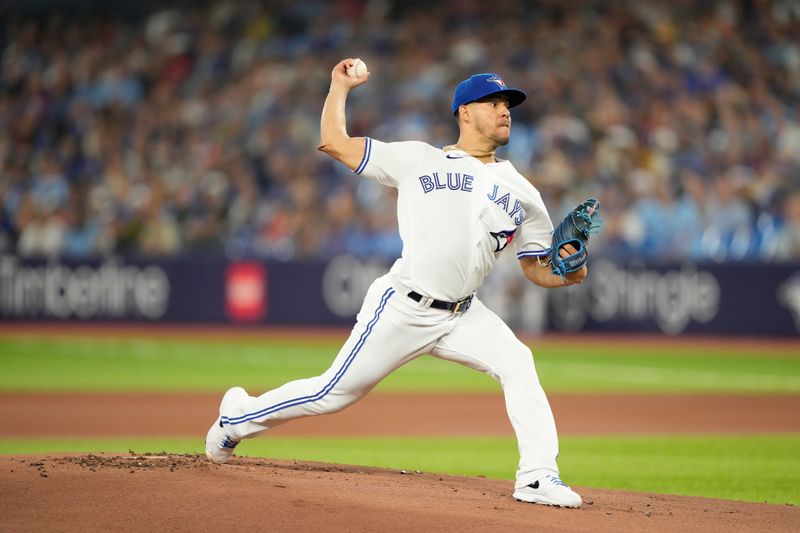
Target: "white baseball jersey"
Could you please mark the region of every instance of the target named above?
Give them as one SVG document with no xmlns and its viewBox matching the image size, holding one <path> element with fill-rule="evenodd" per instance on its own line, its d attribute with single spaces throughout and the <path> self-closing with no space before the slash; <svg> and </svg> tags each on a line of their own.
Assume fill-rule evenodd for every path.
<svg viewBox="0 0 800 533">
<path fill-rule="evenodd" d="M 404 244 L 403 253 L 387 275 L 381 276 L 370 286 L 352 331 L 328 370 L 319 376 L 293 381 L 255 397 L 248 397 L 235 404 L 223 403 L 217 423 L 225 432 L 224 447 L 300 417 L 337 412 L 366 395 L 379 381 L 405 363 L 425 354 L 462 364 L 492 376 L 502 385 L 508 416 L 518 440 L 520 456 L 516 485 L 520 489 L 549 474 L 557 473 L 558 446 L 556 428 L 547 398 L 538 380 L 530 349 L 517 339 L 505 323 L 476 297 L 463 313 L 433 308 L 408 296 L 409 288 L 430 298 L 454 302 L 474 293 L 508 244 L 515 243 L 518 257 L 543 255 L 549 246 L 552 226 L 538 191 L 507 162 L 485 164 L 461 151 L 446 152 L 421 142 L 384 143 L 367 138 L 364 156 L 356 172 L 398 189 L 398 226 Z"/>
<path fill-rule="evenodd" d="M 486 165 L 462 151 L 444 151 L 421 142 L 384 143 L 367 137 L 364 159 L 354 172 L 376 179 L 380 184 L 398 188 L 398 224 L 404 252 L 391 269 L 391 274 L 396 280 L 422 294 L 439 300 L 456 301 L 473 293 L 481 284 L 490 271 L 499 255 L 511 241 L 515 244 L 518 257 L 544 255 L 549 245 L 553 227 L 539 192 L 507 160 Z"/>
</svg>

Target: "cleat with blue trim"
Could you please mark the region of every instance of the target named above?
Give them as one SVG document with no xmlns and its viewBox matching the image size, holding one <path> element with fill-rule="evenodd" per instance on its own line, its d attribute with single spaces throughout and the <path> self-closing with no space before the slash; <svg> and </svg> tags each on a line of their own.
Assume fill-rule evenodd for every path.
<svg viewBox="0 0 800 533">
<path fill-rule="evenodd" d="M 554 506 L 576 508 L 581 506 L 582 502 L 581 497 L 574 491 L 556 475 L 548 475 L 526 486 L 518 488 L 514 491 L 513 497 L 520 501 Z"/>
<path fill-rule="evenodd" d="M 212 425 L 207 434 L 205 442 L 205 449 L 207 458 L 215 463 L 220 464 L 227 462 L 233 456 L 235 448 L 241 440 L 229 435 L 221 420 L 223 412 L 229 413 L 232 406 L 243 402 L 250 397 L 242 387 L 233 387 L 226 392 L 222 399 L 220 406 L 220 415 Z"/>
</svg>

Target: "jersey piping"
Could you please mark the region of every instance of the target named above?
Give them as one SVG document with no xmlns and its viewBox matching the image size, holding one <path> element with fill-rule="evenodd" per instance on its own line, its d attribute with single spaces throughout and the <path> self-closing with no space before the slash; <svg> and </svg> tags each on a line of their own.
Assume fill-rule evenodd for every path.
<svg viewBox="0 0 800 533">
<path fill-rule="evenodd" d="M 515 256 L 519 259 L 526 257 L 541 257 L 549 255 L 549 249 L 545 250 L 533 251 L 526 251 L 518 252 Z"/>
<path fill-rule="evenodd" d="M 355 174 L 361 174 L 368 163 L 370 158 L 372 145 L 372 141 L 370 137 L 365 137 L 365 147 L 361 162 L 358 166 L 354 171 Z"/>
</svg>

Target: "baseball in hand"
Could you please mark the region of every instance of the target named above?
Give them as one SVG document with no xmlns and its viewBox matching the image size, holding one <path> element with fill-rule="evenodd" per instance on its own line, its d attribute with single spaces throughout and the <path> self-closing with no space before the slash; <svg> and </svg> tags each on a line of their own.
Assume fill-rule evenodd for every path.
<svg viewBox="0 0 800 533">
<path fill-rule="evenodd" d="M 365 63 L 360 59 L 355 59 L 352 66 L 346 69 L 347 75 L 352 78 L 358 78 L 362 76 L 367 73 L 367 67 Z"/>
</svg>

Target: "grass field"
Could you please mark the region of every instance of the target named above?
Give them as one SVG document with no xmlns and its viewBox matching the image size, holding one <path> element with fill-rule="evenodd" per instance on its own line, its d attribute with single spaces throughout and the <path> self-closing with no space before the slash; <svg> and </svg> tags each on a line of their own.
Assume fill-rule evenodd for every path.
<svg viewBox="0 0 800 533">
<path fill-rule="evenodd" d="M 236 384 L 263 390 L 292 379 L 316 375 L 326 369 L 338 348 L 338 342 L 249 339 L 164 339 L 63 336 L 0 337 L 0 391 L 219 391 Z M 800 435 L 758 436 L 594 437 L 562 437 L 559 463 L 565 479 L 576 485 L 738 499 L 800 505 Z M 574 346 L 561 342 L 534 346 L 537 369 L 548 392 L 769 393 L 800 394 L 800 357 L 766 347 L 755 352 L 746 346 L 688 345 L 657 347 L 592 342 L 591 352 L 579 336 Z M 247 455 L 372 465 L 403 469 L 512 479 L 517 457 L 516 443 L 510 438 L 261 438 L 243 443 L 240 451 Z M 427 356 L 404 367 L 380 384 L 379 391 L 499 391 L 498 385 L 486 376 Z M 1 454 L 71 451 L 201 452 L 201 439 L 5 440 L 0 440 Z"/>
<path fill-rule="evenodd" d="M 0 340 L 0 390 L 168 390 L 222 391 L 233 384 L 264 390 L 290 380 L 317 375 L 329 366 L 339 347 L 337 343 L 270 341 L 239 342 L 220 340 L 182 340 L 54 337 Z M 649 347 L 593 343 L 590 351 L 579 341 L 573 346 L 561 344 L 534 346 L 534 355 L 540 379 L 549 392 L 671 392 L 800 393 L 800 357 L 788 357 L 784 350 L 772 353 L 767 346 L 756 353 L 740 348 L 704 346 L 691 348 Z M 431 357 L 423 357 L 392 374 L 377 387 L 380 391 L 499 391 L 494 381 L 474 371 Z"/>
</svg>

